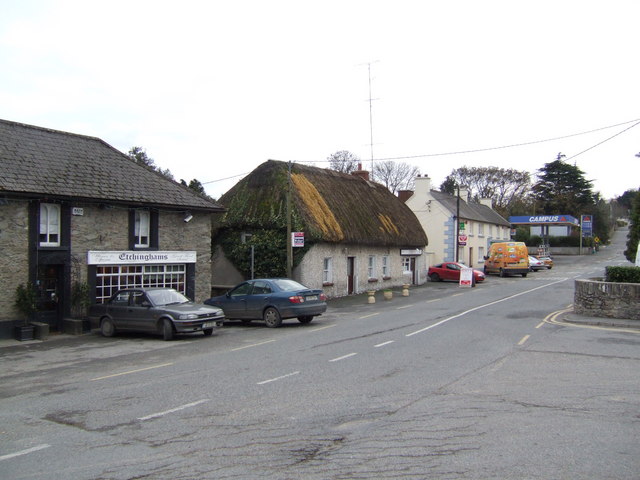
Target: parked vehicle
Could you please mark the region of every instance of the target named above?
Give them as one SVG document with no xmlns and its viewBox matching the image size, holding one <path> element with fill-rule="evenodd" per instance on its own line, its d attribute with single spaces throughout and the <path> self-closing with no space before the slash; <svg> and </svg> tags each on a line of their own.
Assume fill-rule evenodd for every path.
<svg viewBox="0 0 640 480">
<path fill-rule="evenodd" d="M 102 335 L 110 337 L 119 331 L 133 331 L 155 333 L 163 336 L 164 340 L 171 340 L 176 334 L 197 332 L 201 331 L 207 336 L 212 334 L 214 329 L 224 326 L 224 313 L 222 309 L 208 305 L 194 303 L 185 296 L 172 288 L 130 288 L 120 290 L 104 303 L 92 305 L 89 311 L 89 315 L 92 325 L 100 328 Z"/>
<path fill-rule="evenodd" d="M 431 281 L 441 281 L 450 280 L 459 282 L 461 270 L 463 268 L 469 268 L 465 264 L 458 262 L 446 262 L 429 267 L 428 271 L 428 275 Z M 476 283 L 484 281 L 486 275 L 481 271 L 473 269 L 474 279 Z"/>
<path fill-rule="evenodd" d="M 245 321 L 258 320 L 263 320 L 268 327 L 279 327 L 284 319 L 297 318 L 300 323 L 310 323 L 314 316 L 318 316 L 325 312 L 327 307 L 326 296 L 321 289 L 311 289 L 291 279 L 283 278 L 273 278 L 271 279 L 255 279 L 246 281 L 239 284 L 222 296 L 213 297 L 205 301 L 205 304 L 222 308 L 227 319 L 237 319 Z"/>
<path fill-rule="evenodd" d="M 529 269 L 528 250 L 524 242 L 495 242 L 490 245 L 488 255 L 484 257 L 485 261 L 484 268 L 484 274 L 496 273 L 503 277 L 507 275 L 514 275 L 519 274 L 526 278 Z"/>
<path fill-rule="evenodd" d="M 535 257 L 530 255 L 529 258 L 529 270 L 532 271 L 537 271 L 546 268 L 545 264 L 542 261 Z"/>
<path fill-rule="evenodd" d="M 551 269 L 553 266 L 553 259 L 549 256 L 540 256 L 542 257 L 538 257 L 540 261 L 542 261 L 547 269 Z"/>
</svg>

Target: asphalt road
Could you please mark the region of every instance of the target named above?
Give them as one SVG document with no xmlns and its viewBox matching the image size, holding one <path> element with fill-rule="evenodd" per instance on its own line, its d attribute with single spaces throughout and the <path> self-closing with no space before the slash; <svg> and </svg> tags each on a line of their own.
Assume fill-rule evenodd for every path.
<svg viewBox="0 0 640 480">
<path fill-rule="evenodd" d="M 592 256 L 557 257 L 555 268 L 509 279 L 492 276 L 474 288 L 461 288 L 455 283 L 431 283 L 411 290 L 411 295 L 368 305 L 364 296 L 333 300 L 327 313 L 306 326 L 290 320 L 281 329 L 231 322 L 215 337 L 191 336 L 168 342 L 141 334 L 104 339 L 96 334 L 53 340 L 38 344 L 0 348 L 0 478 L 5 479 L 363 479 L 640 479 L 640 330 L 573 325 L 558 321 L 572 303 L 574 278 L 601 276 L 606 265 L 625 263 L 622 254 L 624 237 L 619 231 L 614 245 Z"/>
</svg>

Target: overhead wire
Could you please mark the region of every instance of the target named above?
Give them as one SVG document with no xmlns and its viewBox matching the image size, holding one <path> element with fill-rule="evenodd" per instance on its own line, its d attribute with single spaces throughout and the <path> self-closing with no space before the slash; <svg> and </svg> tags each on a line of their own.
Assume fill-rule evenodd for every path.
<svg viewBox="0 0 640 480">
<path fill-rule="evenodd" d="M 561 136 L 544 139 L 506 145 L 466 150 L 403 156 L 376 158 L 372 161 L 382 161 L 405 160 L 420 158 L 466 154 L 484 152 L 525 146 L 550 142 L 589 134 L 633 123 L 634 124 L 604 140 L 566 159 L 568 160 L 574 158 L 593 149 L 622 134 L 640 124 L 640 118 L 632 120 L 585 131 Z M 202 184 L 208 184 L 245 176 L 249 172 L 228 177 L 204 182 Z M 330 160 L 285 160 L 287 161 L 309 163 L 328 163 Z"/>
</svg>

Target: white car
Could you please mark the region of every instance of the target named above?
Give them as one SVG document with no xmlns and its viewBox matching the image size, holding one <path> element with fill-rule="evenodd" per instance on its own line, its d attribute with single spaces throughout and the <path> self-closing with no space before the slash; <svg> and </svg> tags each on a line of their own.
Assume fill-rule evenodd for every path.
<svg viewBox="0 0 640 480">
<path fill-rule="evenodd" d="M 546 268 L 546 265 L 542 261 L 535 257 L 530 255 L 529 258 L 529 270 L 531 271 L 535 271 L 540 270 Z"/>
</svg>

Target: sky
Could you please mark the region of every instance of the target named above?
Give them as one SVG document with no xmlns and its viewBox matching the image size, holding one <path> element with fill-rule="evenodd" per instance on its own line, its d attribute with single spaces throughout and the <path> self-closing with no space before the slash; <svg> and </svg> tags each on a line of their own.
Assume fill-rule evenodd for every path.
<svg viewBox="0 0 640 480">
<path fill-rule="evenodd" d="M 125 154 L 133 146 L 143 147 L 158 167 L 170 170 L 176 180 L 198 179 L 215 199 L 267 159 L 307 163 L 328 168 L 327 156 L 344 149 L 362 158 L 363 168 L 370 170 L 373 162 L 391 159 L 417 167 L 438 187 L 455 168 L 497 166 L 535 173 L 562 153 L 566 161 L 579 167 L 604 199 L 612 198 L 640 186 L 640 113 L 638 73 L 638 23 L 640 4 L 637 0 L 442 1 L 274 0 L 194 1 L 0 0 L 0 118 L 100 138 Z"/>
</svg>

